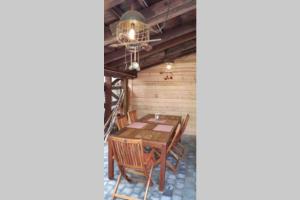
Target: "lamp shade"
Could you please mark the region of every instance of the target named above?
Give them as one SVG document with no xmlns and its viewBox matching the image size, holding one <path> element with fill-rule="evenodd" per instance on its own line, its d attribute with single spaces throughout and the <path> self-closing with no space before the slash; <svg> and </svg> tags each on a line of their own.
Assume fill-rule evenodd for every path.
<svg viewBox="0 0 300 200">
<path fill-rule="evenodd" d="M 130 20 L 134 20 L 144 23 L 146 22 L 145 17 L 139 12 L 134 10 L 130 10 L 126 12 L 121 16 L 120 21 Z"/>
<path fill-rule="evenodd" d="M 117 25 L 116 30 L 116 39 L 122 44 L 130 51 L 134 50 L 138 50 L 139 51 L 143 42 L 146 43 L 149 41 L 150 37 L 150 31 L 147 24 L 146 25 L 146 20 L 144 16 L 140 13 L 137 11 L 133 10 L 129 10 L 121 16 L 120 20 Z"/>
</svg>

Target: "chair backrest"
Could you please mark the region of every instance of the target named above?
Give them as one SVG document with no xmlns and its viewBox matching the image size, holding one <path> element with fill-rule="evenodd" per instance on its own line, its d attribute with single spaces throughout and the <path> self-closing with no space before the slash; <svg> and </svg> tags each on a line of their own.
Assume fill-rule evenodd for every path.
<svg viewBox="0 0 300 200">
<path fill-rule="evenodd" d="M 179 135 L 176 139 L 174 143 L 174 145 L 178 145 L 177 144 L 180 140 L 180 139 L 184 132 L 187 126 L 190 116 L 188 113 L 184 119 L 183 118 L 181 129 L 179 134 L 177 135 Z"/>
<path fill-rule="evenodd" d="M 183 123 L 181 131 L 181 136 L 183 134 L 187 126 L 190 116 L 191 115 L 187 114 L 183 122 Z"/>
<path fill-rule="evenodd" d="M 128 118 L 130 122 L 131 123 L 135 122 L 137 119 L 137 114 L 136 110 L 131 110 L 133 111 L 130 111 L 126 114 L 128 114 Z"/>
<path fill-rule="evenodd" d="M 175 134 L 171 142 L 168 147 L 167 152 L 169 152 L 175 144 L 177 140 L 178 141 L 179 140 L 181 128 L 181 124 L 178 124 L 177 128 L 176 129 Z"/>
<path fill-rule="evenodd" d="M 142 140 L 140 139 L 133 139 L 119 138 L 111 136 L 110 139 L 110 145 L 111 145 L 114 157 L 120 167 L 130 168 L 131 169 L 145 169 L 144 163 L 143 144 Z"/>
<path fill-rule="evenodd" d="M 118 117 L 116 121 L 117 126 L 119 130 L 123 128 L 128 125 L 128 123 L 127 116 L 121 116 L 123 117 Z"/>
</svg>

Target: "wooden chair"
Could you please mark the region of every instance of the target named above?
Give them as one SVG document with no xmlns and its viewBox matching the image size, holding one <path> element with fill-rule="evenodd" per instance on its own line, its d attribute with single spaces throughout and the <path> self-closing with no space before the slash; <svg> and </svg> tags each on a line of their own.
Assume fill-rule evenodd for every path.
<svg viewBox="0 0 300 200">
<path fill-rule="evenodd" d="M 130 122 L 131 123 L 135 122 L 137 119 L 137 114 L 136 110 L 131 110 L 133 111 L 129 111 L 128 114 L 127 112 L 128 118 Z"/>
<path fill-rule="evenodd" d="M 127 118 L 127 116 L 121 116 L 123 117 L 118 117 L 116 121 L 117 126 L 119 130 L 123 128 L 129 124 Z"/>
<path fill-rule="evenodd" d="M 118 198 L 126 199 L 131 200 L 135 200 L 137 199 L 122 194 L 118 194 L 117 191 L 119 185 L 122 177 L 124 177 L 127 181 L 131 182 L 131 179 L 127 176 L 126 172 L 133 170 L 137 172 L 137 174 L 142 175 L 146 178 L 146 190 L 144 196 L 144 200 L 146 200 L 148 191 L 151 182 L 151 177 L 154 164 L 154 151 L 152 150 L 148 153 L 144 153 L 143 141 L 140 139 L 131 139 L 119 138 L 111 136 L 109 139 L 110 144 L 112 148 L 113 154 L 118 166 L 120 173 L 118 177 L 117 182 L 112 194 L 113 199 Z"/>
<path fill-rule="evenodd" d="M 172 139 L 170 143 L 167 148 L 167 152 L 166 150 L 167 155 L 171 154 L 172 156 L 176 158 L 178 157 L 172 150 L 173 147 L 174 149 L 174 146 L 178 140 L 178 137 L 180 137 L 181 129 L 181 124 L 179 124 L 176 129 L 175 134 Z M 171 162 L 167 160 L 166 162 L 166 166 L 172 170 L 174 172 L 176 172 L 176 167 L 177 169 L 178 160 L 175 166 L 174 165 L 173 166 Z M 155 150 L 155 154 L 160 156 L 160 152 L 156 151 Z M 156 162 L 155 160 L 155 165 L 159 163 L 160 161 L 161 160 L 157 160 Z M 175 155 L 172 155 L 173 154 Z"/>
<path fill-rule="evenodd" d="M 179 136 L 176 139 L 173 146 L 171 151 L 176 154 L 177 154 L 177 158 L 175 158 L 175 159 L 179 158 L 180 160 L 183 156 L 185 151 L 184 147 L 181 142 L 181 138 L 184 133 L 184 132 L 186 128 L 190 117 L 188 113 L 185 118 L 182 122 L 182 125 Z M 178 162 L 177 163 L 178 165 Z"/>
<path fill-rule="evenodd" d="M 185 151 L 184 147 L 180 142 L 181 137 L 185 130 L 190 117 L 188 113 L 185 118 L 182 122 L 183 123 L 179 124 L 173 137 L 171 142 L 168 147 L 167 151 L 167 155 L 171 155 L 175 160 L 176 163 L 173 165 L 171 162 L 167 161 L 166 164 L 168 168 L 170 168 L 175 174 L 177 171 L 177 167 L 179 163 L 179 162 L 183 157 Z"/>
</svg>

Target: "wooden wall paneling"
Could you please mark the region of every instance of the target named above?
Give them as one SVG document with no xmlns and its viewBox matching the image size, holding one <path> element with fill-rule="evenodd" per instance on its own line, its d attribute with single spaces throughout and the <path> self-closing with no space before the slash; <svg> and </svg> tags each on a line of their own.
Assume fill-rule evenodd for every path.
<svg viewBox="0 0 300 200">
<path fill-rule="evenodd" d="M 129 81 L 130 103 L 129 109 L 136 109 L 139 117 L 141 117 L 146 114 L 158 112 L 162 114 L 168 114 L 185 116 L 188 112 L 191 117 L 186 130 L 186 134 L 196 134 L 196 58 L 195 53 L 187 56 L 182 57 L 175 60 L 173 68 L 174 78 L 173 80 L 164 80 L 162 75 L 158 73 L 166 68 L 163 64 L 151 67 L 140 72 L 139 71 L 138 78 Z"/>
</svg>

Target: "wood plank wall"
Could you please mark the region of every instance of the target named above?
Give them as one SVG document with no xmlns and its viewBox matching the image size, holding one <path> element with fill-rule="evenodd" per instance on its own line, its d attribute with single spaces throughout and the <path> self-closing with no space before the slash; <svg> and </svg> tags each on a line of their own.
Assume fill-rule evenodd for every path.
<svg viewBox="0 0 300 200">
<path fill-rule="evenodd" d="M 137 110 L 138 117 L 141 117 L 146 114 L 160 112 L 158 113 L 165 114 L 180 115 L 184 117 L 188 112 L 191 117 L 187 128 L 185 134 L 189 134 L 196 135 L 196 55 L 192 54 L 177 59 L 174 61 L 173 72 L 174 73 L 173 80 L 164 80 L 164 76 L 159 73 L 166 68 L 163 64 L 146 69 L 138 73 L 138 78 L 129 81 L 129 110 Z"/>
</svg>

